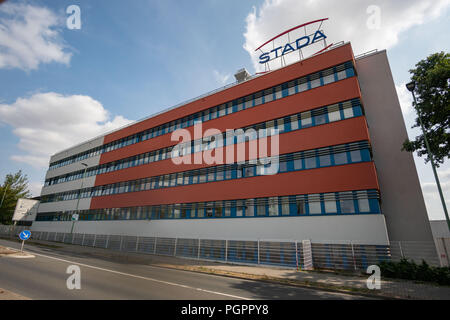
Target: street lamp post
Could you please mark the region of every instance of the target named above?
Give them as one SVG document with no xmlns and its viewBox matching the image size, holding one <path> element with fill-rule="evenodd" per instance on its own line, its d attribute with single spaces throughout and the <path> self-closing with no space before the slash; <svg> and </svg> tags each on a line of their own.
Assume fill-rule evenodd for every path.
<svg viewBox="0 0 450 320">
<path fill-rule="evenodd" d="M 79 202 L 81 197 L 82 187 L 83 189 L 84 180 L 88 165 L 84 163 L 80 163 L 85 167 L 84 172 L 82 178 L 80 189 L 80 192 L 79 192 L 77 201 L 76 210 L 75 209 L 77 216 L 78 214 L 78 210 Z M 72 235 L 73 231 L 75 223 L 75 220 L 72 221 L 71 233 Z M 73 218 L 73 215 L 72 216 Z"/>
<path fill-rule="evenodd" d="M 417 108 L 417 102 L 414 91 L 416 85 L 415 81 L 413 81 L 407 84 L 406 85 L 407 89 L 411 92 L 414 100 L 416 112 L 417 112 L 420 125 L 424 136 L 424 140 L 427 151 L 430 158 L 430 160 L 438 189 L 443 208 L 449 230 L 450 230 L 450 221 L 445 201 L 442 191 L 438 175 L 435 167 L 433 155 L 430 148 L 426 134 L 426 133 L 422 120 L 420 112 Z"/>
<path fill-rule="evenodd" d="M 6 185 L 5 188 L 0 204 L 0 209 L 2 206 L 3 202 L 6 195 L 6 193 L 9 187 L 9 185 Z"/>
</svg>

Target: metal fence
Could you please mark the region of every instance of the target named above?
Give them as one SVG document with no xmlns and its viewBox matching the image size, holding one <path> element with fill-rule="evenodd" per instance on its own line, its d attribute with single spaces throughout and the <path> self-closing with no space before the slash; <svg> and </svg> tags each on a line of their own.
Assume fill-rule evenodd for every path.
<svg viewBox="0 0 450 320">
<path fill-rule="evenodd" d="M 31 238 L 35 240 L 51 241 L 125 252 L 162 255 L 233 263 L 269 265 L 305 269 L 311 266 L 317 269 L 366 270 L 369 265 L 377 264 L 383 261 L 398 261 L 402 258 L 412 259 L 419 263 L 424 260 L 431 265 L 440 266 L 434 242 L 395 241 L 387 245 L 358 244 L 350 242 L 334 243 L 310 243 L 305 247 L 305 241 L 232 240 L 200 239 L 151 237 L 145 237 L 118 235 L 108 235 L 50 232 L 41 232 L 33 231 Z M 0 236 L 14 238 L 27 227 L 16 227 L 0 225 Z"/>
</svg>

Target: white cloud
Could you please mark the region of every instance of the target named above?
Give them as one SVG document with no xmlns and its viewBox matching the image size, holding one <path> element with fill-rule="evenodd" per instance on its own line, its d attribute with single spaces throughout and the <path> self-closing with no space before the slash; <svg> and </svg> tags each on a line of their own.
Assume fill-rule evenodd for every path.
<svg viewBox="0 0 450 320">
<path fill-rule="evenodd" d="M 406 83 L 401 83 L 400 85 L 396 85 L 396 89 L 400 104 L 402 112 L 404 116 L 405 117 L 410 115 L 413 111 L 412 101 L 413 101 L 412 95 L 410 91 L 406 88 Z"/>
<path fill-rule="evenodd" d="M 430 219 L 434 220 L 443 219 L 444 215 L 443 212 L 442 203 L 439 195 L 437 186 L 435 181 L 431 182 L 422 183 L 422 190 Z M 450 169 L 442 170 L 438 169 L 438 173 L 442 191 L 446 204 L 448 211 L 450 208 L 450 197 L 449 199 L 450 191 Z"/>
<path fill-rule="evenodd" d="M 37 168 L 47 168 L 50 155 L 98 135 L 130 123 L 131 121 L 121 116 L 116 116 L 111 121 L 107 110 L 103 107 L 101 103 L 88 96 L 78 95 L 64 95 L 52 92 L 47 93 L 38 93 L 26 98 L 19 98 L 12 104 L 0 104 L 0 121 L 12 126 L 14 134 L 19 137 L 19 149 L 23 150 L 25 154 L 12 156 L 12 160 L 27 163 Z"/>
<path fill-rule="evenodd" d="M 450 0 L 404 0 L 400 1 L 384 0 L 348 0 L 344 1 L 326 0 L 308 0 L 304 1 L 292 0 L 265 0 L 261 7 L 255 8 L 247 16 L 244 48 L 251 56 L 256 71 L 261 71 L 262 67 L 258 62 L 259 53 L 255 52 L 256 48 L 279 33 L 305 22 L 323 18 L 331 18 L 322 26 L 327 36 L 328 44 L 343 41 L 351 41 L 355 54 L 363 53 L 375 49 L 388 49 L 396 45 L 401 33 L 416 25 L 420 25 L 432 19 L 437 18 L 450 3 Z M 367 23 L 373 12 L 367 13 L 367 9 L 374 4 L 380 8 L 380 29 L 369 29 Z M 312 33 L 315 30 L 307 30 Z"/>
<path fill-rule="evenodd" d="M 28 187 L 28 189 L 31 193 L 33 197 L 38 196 L 41 194 L 41 189 L 42 191 L 43 184 L 39 182 L 29 182 Z"/>
<path fill-rule="evenodd" d="M 27 71 L 37 69 L 40 63 L 49 63 L 53 62 L 69 64 L 71 57 L 71 53 L 64 51 L 66 47 L 60 35 L 60 28 L 63 24 L 62 19 L 49 9 L 27 4 L 6 2 L 0 6 L 0 68 L 19 68 Z"/>
<path fill-rule="evenodd" d="M 226 85 L 231 76 L 230 74 L 223 74 L 216 70 L 213 70 L 214 76 L 217 82 L 222 85 Z"/>
</svg>

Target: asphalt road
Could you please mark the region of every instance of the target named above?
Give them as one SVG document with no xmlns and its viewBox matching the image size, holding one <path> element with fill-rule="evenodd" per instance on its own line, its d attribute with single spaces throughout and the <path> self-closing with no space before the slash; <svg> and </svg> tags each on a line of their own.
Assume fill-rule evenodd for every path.
<svg viewBox="0 0 450 320">
<path fill-rule="evenodd" d="M 98 258 L 61 252 L 56 249 L 49 249 L 36 246 L 28 246 L 25 250 L 33 254 L 36 258 L 22 258 L 0 257 L 0 287 L 20 295 L 33 299 L 69 299 L 131 299 L 194 300 L 198 299 L 203 300 L 215 299 L 224 300 L 267 299 L 271 300 L 286 299 L 357 299 L 364 298 L 357 296 L 263 282 L 225 277 L 145 265 L 115 262 Z M 67 268 L 72 265 L 79 266 L 81 273 L 81 289 L 68 290 L 66 282 L 71 275 L 67 273 Z M 0 239 L 0 245 L 16 248 L 21 248 L 19 243 Z"/>
</svg>

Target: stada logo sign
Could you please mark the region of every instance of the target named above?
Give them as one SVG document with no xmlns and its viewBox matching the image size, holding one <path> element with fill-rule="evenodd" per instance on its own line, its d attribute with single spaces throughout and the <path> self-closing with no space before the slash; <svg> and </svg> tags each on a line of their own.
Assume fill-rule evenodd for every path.
<svg viewBox="0 0 450 320">
<path fill-rule="evenodd" d="M 323 43 L 323 47 L 312 55 L 317 54 L 331 47 L 334 44 L 327 45 L 326 41 L 327 37 L 321 28 L 324 21 L 328 20 L 328 18 L 324 18 L 305 23 L 285 31 L 267 41 L 256 49 L 254 50 L 262 53 L 259 57 L 259 64 L 266 64 L 266 72 L 270 71 L 269 62 L 281 58 L 281 66 L 286 65 L 285 55 L 298 51 L 300 60 L 304 58 L 303 49 L 317 43 Z M 280 39 L 284 43 L 280 47 Z M 299 35 L 301 31 L 303 35 Z M 312 33 L 311 30 L 315 30 Z"/>
</svg>

